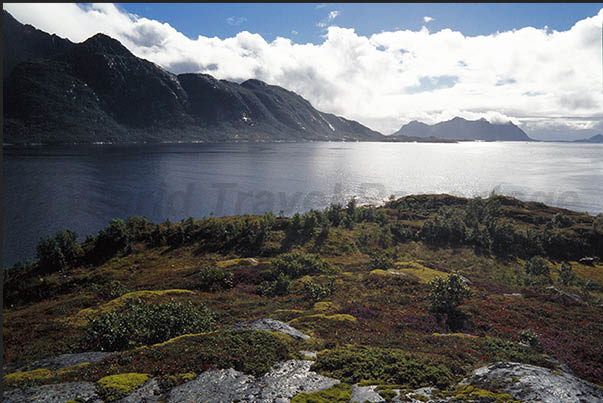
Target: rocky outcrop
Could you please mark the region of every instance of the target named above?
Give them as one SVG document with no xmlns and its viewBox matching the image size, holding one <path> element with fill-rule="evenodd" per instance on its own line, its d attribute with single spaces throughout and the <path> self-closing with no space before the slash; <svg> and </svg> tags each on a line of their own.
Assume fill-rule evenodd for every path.
<svg viewBox="0 0 603 403">
<path fill-rule="evenodd" d="M 272 319 L 266 318 L 262 318 L 256 320 L 240 323 L 227 330 L 241 330 L 246 329 L 255 330 L 276 331 L 290 336 L 296 338 L 305 340 L 311 337 L 294 328 L 288 324 L 284 322 Z"/>
<path fill-rule="evenodd" d="M 491 365 L 477 369 L 472 376 L 460 383 L 464 385 L 473 385 L 483 389 L 498 389 L 511 395 L 515 399 L 525 401 L 534 401 L 548 403 L 555 403 L 562 402 L 566 403 L 597 402 L 603 402 L 603 391 L 595 386 L 570 374 L 536 366 L 512 362 L 498 362 Z"/>
<path fill-rule="evenodd" d="M 166 401 L 170 403 L 181 403 L 193 401 L 201 401 L 206 403 L 241 402 L 270 403 L 287 403 L 289 399 L 302 392 L 312 392 L 328 388 L 340 382 L 334 379 L 325 377 L 309 370 L 314 361 L 298 360 L 291 360 L 279 363 L 260 379 L 250 375 L 246 375 L 233 369 L 206 371 L 193 380 L 174 388 L 168 393 Z"/>
<path fill-rule="evenodd" d="M 56 384 L 32 387 L 21 389 L 15 389 L 4 392 L 2 402 L 7 403 L 39 402 L 50 403 L 63 403 L 67 401 L 79 399 L 84 402 L 92 402 L 97 403 L 102 401 L 96 391 L 96 387 L 93 383 L 85 382 L 72 382 L 68 383 Z"/>
<path fill-rule="evenodd" d="M 379 395 L 376 391 L 376 386 L 361 386 L 353 385 L 352 390 L 352 396 L 351 401 L 359 403 L 372 402 L 385 402 L 385 399 Z"/>
<path fill-rule="evenodd" d="M 291 398 L 303 392 L 309 393 L 330 388 L 341 381 L 320 375 L 310 370 L 313 360 L 290 360 L 278 363 L 264 376 L 256 377 L 231 369 L 205 371 L 193 380 L 175 387 L 162 396 L 157 379 L 150 380 L 119 403 L 146 402 L 187 403 L 191 401 L 209 403 L 245 402 L 266 403 L 289 403 Z M 603 402 L 603 391 L 594 385 L 562 371 L 513 362 L 499 362 L 480 368 L 450 391 L 440 391 L 433 387 L 424 387 L 404 394 L 398 389 L 391 390 L 398 395 L 391 402 L 418 402 L 445 403 L 454 401 L 475 402 L 494 401 L 498 398 L 547 403 L 592 403 Z M 67 383 L 11 390 L 4 393 L 3 401 L 8 403 L 25 402 L 42 402 L 61 403 L 76 399 L 88 403 L 102 403 L 94 384 L 86 382 L 71 382 Z M 385 402 L 376 390 L 376 386 L 363 386 L 353 385 L 351 402 Z"/>
<path fill-rule="evenodd" d="M 93 351 L 89 352 L 70 354 L 65 354 L 40 360 L 25 364 L 14 364 L 10 366 L 6 366 L 4 369 L 4 373 L 6 373 L 29 371 L 41 368 L 55 370 L 81 364 L 87 362 L 95 362 L 100 360 L 111 354 L 107 352 L 98 352 Z"/>
</svg>

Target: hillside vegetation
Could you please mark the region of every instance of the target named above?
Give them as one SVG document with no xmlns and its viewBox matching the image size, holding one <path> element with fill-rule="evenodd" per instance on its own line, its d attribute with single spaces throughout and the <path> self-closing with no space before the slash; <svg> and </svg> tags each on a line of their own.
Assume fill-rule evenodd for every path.
<svg viewBox="0 0 603 403">
<path fill-rule="evenodd" d="M 110 390 L 115 374 L 132 374 L 134 385 L 157 376 L 165 387 L 181 383 L 210 368 L 231 368 L 260 377 L 277 361 L 299 357 L 299 350 L 319 351 L 312 370 L 343 381 L 336 393 L 348 393 L 346 383 L 377 384 L 382 389 L 436 386 L 445 391 L 475 369 L 492 361 L 512 361 L 552 368 L 564 365 L 579 377 L 603 386 L 603 303 L 603 215 L 594 216 L 501 196 L 473 200 L 445 195 L 422 195 L 390 200 L 381 207 L 332 204 L 328 209 L 283 218 L 272 215 L 194 219 L 156 224 L 139 217 L 113 221 L 97 235 L 78 245 L 75 234 L 67 230 L 40 241 L 37 262 L 20 264 L 4 271 L 4 359 L 9 368 L 59 354 L 89 351 L 121 351 L 103 360 L 55 371 L 44 369 L 7 375 L 4 385 L 9 388 L 79 380 L 97 382 L 109 396 L 123 396 L 122 383 Z M 219 332 L 240 322 L 260 318 L 282 320 L 312 337 L 301 341 L 275 332 L 248 330 Z"/>
</svg>

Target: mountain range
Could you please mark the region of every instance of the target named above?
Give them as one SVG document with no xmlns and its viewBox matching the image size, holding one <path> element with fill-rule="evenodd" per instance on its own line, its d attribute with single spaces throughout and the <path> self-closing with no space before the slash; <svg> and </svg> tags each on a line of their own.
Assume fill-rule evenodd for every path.
<svg viewBox="0 0 603 403">
<path fill-rule="evenodd" d="M 174 74 L 151 62 L 137 57 L 118 41 L 100 32 L 82 43 L 75 43 L 21 23 L 3 10 L 4 34 L 3 86 L 4 104 L 4 144 L 53 143 L 203 142 L 238 141 L 325 141 L 452 142 L 460 140 L 509 141 L 532 141 L 525 132 L 511 122 L 504 124 L 490 123 L 484 119 L 473 121 L 458 118 L 432 125 L 412 121 L 390 136 L 386 136 L 355 121 L 316 110 L 306 99 L 284 88 L 253 79 L 238 83 L 218 79 L 206 74 Z M 582 142 L 598 142 L 586 139 Z"/>
<path fill-rule="evenodd" d="M 456 117 L 450 120 L 431 125 L 416 121 L 413 121 L 401 127 L 393 136 L 407 136 L 423 138 L 435 137 L 440 139 L 467 140 L 502 141 L 533 141 L 524 131 L 511 122 L 503 124 L 491 123 L 482 118 L 474 121 L 464 119 L 459 117 Z"/>
<path fill-rule="evenodd" d="M 153 63 L 135 56 L 118 41 L 103 34 L 98 34 L 81 43 L 75 43 L 22 24 L 4 10 L 5 55 L 4 64 L 4 116 L 5 120 L 4 143 L 34 143 L 146 142 L 205 141 L 279 141 L 346 140 L 380 141 L 386 137 L 358 123 L 335 115 L 318 111 L 305 99 L 291 91 L 253 79 L 240 84 L 223 80 L 204 74 L 173 74 Z"/>
</svg>

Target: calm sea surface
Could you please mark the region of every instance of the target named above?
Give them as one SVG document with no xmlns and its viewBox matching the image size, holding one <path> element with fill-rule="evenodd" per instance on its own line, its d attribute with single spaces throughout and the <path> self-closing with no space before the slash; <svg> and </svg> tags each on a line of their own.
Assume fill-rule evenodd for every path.
<svg viewBox="0 0 603 403">
<path fill-rule="evenodd" d="M 291 213 L 325 207 L 332 202 L 345 202 L 354 195 L 360 203 L 377 203 L 392 194 L 397 196 L 425 193 L 446 193 L 464 196 L 487 196 L 491 191 L 594 214 L 603 212 L 603 145 L 511 142 L 491 143 L 470 142 L 454 144 L 386 143 L 323 143 L 232 144 L 104 145 L 4 148 L 3 236 L 2 263 L 7 266 L 35 255 L 35 246 L 41 237 L 67 228 L 76 231 L 81 239 L 90 234 L 95 234 L 113 218 L 141 215 L 154 222 L 175 221 L 186 218 L 247 213 L 260 214 L 266 211 Z"/>
</svg>

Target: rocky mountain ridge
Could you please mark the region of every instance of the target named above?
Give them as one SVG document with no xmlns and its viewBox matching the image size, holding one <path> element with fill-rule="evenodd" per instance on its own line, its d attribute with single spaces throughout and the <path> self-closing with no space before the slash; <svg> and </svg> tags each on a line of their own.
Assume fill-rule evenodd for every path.
<svg viewBox="0 0 603 403">
<path fill-rule="evenodd" d="M 75 44 L 19 23 L 5 11 L 4 16 L 7 35 L 5 65 L 4 95 L 5 143 L 17 144 L 30 143 L 153 142 L 214 141 L 258 141 L 381 140 L 385 136 L 356 122 L 331 114 L 318 111 L 304 98 L 288 90 L 256 80 L 248 80 L 240 84 L 223 80 L 204 74 L 173 74 L 153 63 L 135 56 L 118 41 L 103 34 L 98 34 L 81 43 Z"/>
</svg>

